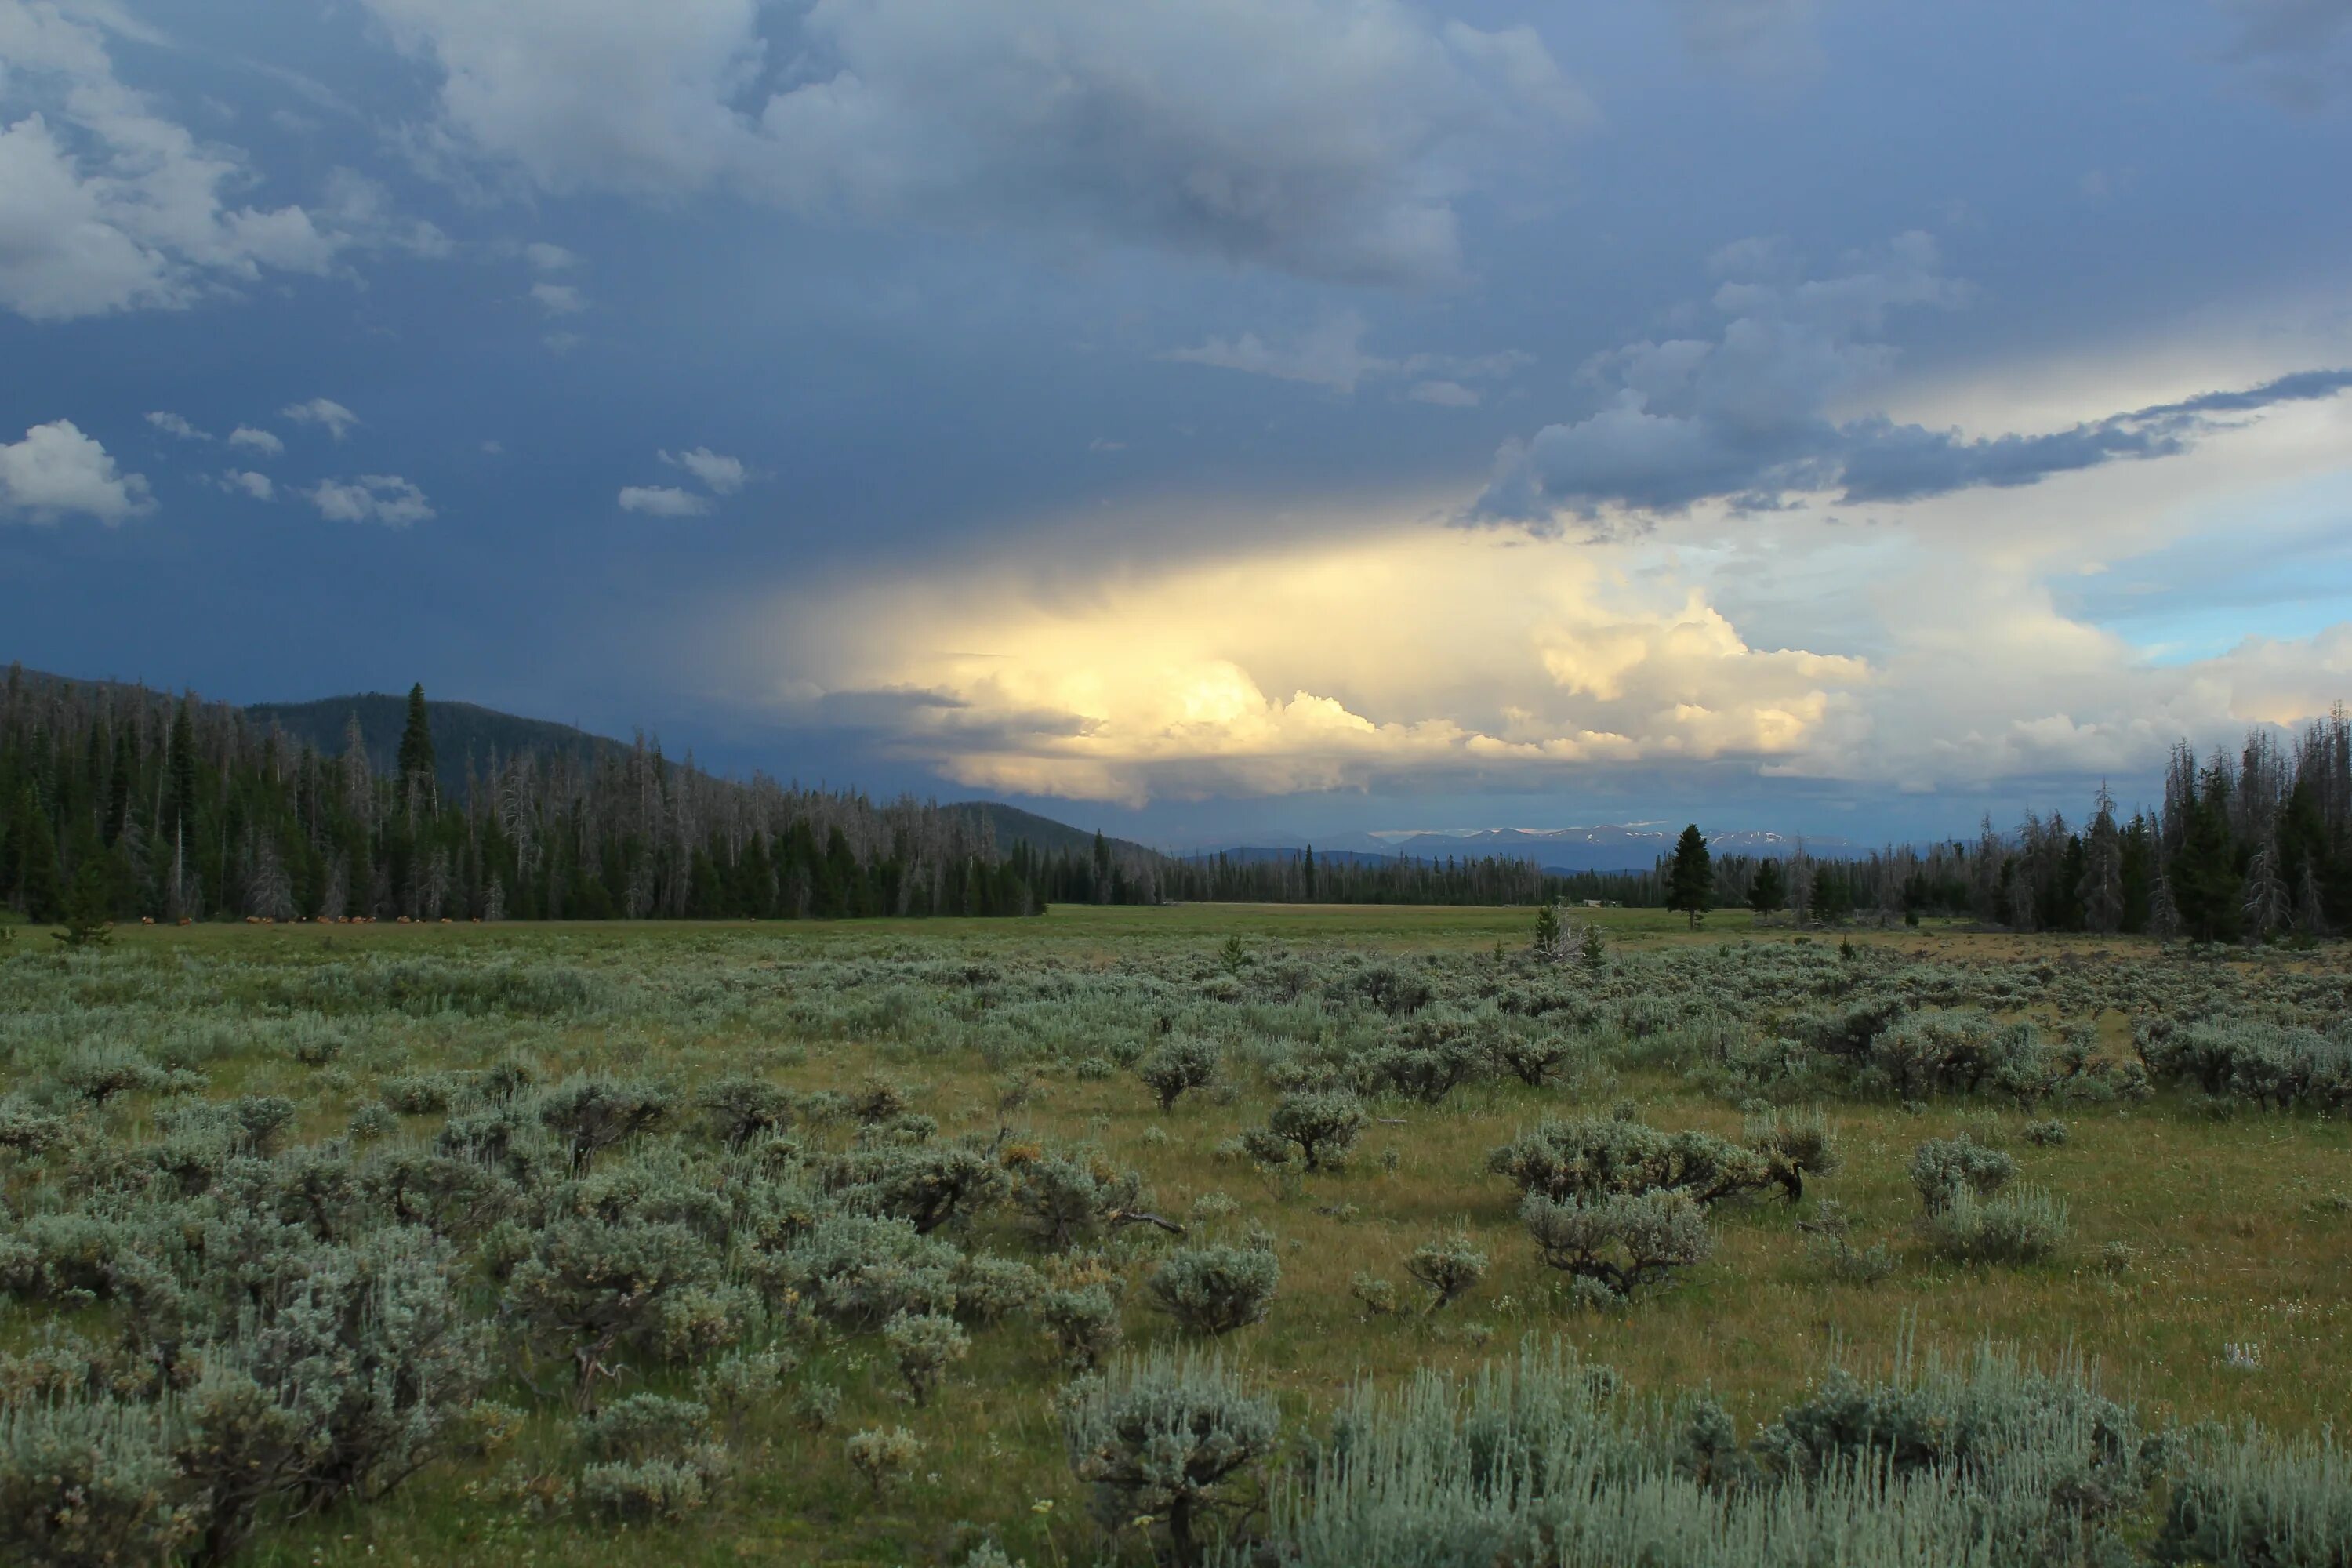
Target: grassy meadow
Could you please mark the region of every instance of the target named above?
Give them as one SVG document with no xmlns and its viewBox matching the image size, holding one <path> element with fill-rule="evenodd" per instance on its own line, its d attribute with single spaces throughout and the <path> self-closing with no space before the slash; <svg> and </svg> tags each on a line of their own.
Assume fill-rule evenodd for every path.
<svg viewBox="0 0 2352 1568">
<path fill-rule="evenodd" d="M 876 1144 L 875 1118 L 844 1107 L 878 1082 L 897 1090 L 894 1116 L 932 1119 L 908 1140 L 1008 1152 L 1069 1149 L 1141 1179 L 1143 1208 L 1185 1229 L 1118 1224 L 1068 1257 L 1038 1247 L 1003 1201 L 939 1229 L 959 1249 L 1020 1260 L 1045 1281 L 1115 1278 L 1128 1353 L 1187 1339 L 1139 1286 L 1168 1254 L 1208 1242 L 1272 1250 L 1281 1282 L 1266 1316 L 1215 1347 L 1280 1398 L 1288 1433 L 1313 1433 L 1352 1384 L 1511 1354 L 1532 1335 L 1616 1369 L 1637 1400 L 1710 1390 L 1747 1434 L 1808 1395 L 1833 1360 L 1872 1373 L 1909 1348 L 1961 1354 L 1989 1338 L 2047 1361 L 2073 1352 L 2148 1426 L 2209 1421 L 2309 1436 L 2352 1412 L 2352 1124 L 2122 1068 L 2150 1016 L 2292 1029 L 2339 1023 L 2352 976 L 2343 947 L 2199 957 L 2138 942 L 1910 930 L 1802 934 L 1717 913 L 1697 932 L 1664 911 L 1569 911 L 1599 926 L 1605 957 L 1533 963 L 1527 910 L 1190 906 L 1054 910 L 1038 920 L 794 924 L 207 926 L 120 930 L 109 950 L 68 953 L 28 929 L 0 948 L 0 1073 L 24 1110 L 71 1128 L 45 1152 L 0 1154 L 13 1217 L 68 1211 L 121 1154 L 182 1136 L 188 1100 L 290 1101 L 271 1150 L 428 1147 L 499 1064 L 518 1065 L 542 1089 L 583 1078 L 659 1085 L 667 1113 L 593 1156 L 604 1180 L 634 1160 L 723 1184 L 693 1104 L 701 1085 L 751 1076 L 787 1091 L 793 1160 L 812 1172 Z M 501 1274 L 523 1237 L 468 1234 L 460 1284 L 499 1336 L 484 1397 L 517 1413 L 507 1430 L 463 1433 L 378 1502 L 268 1510 L 240 1560 L 258 1563 L 956 1563 L 985 1539 L 1032 1568 L 1151 1557 L 1144 1532 L 1106 1536 L 1066 1458 L 1055 1396 L 1068 1376 L 1055 1341 L 1022 1309 L 970 1326 L 970 1350 L 924 1404 L 910 1400 L 882 1335 L 774 1300 L 686 1355 L 623 1349 L 593 1400 L 651 1391 L 690 1396 L 723 1342 L 787 1345 L 788 1371 L 726 1419 L 727 1477 L 681 1521 L 612 1518 L 579 1506 L 573 1362 L 501 1307 Z M 1617 1308 L 1596 1308 L 1541 1259 L 1488 1152 L 1548 1118 L 1612 1115 L 1738 1140 L 1772 1106 L 1822 1113 L 1841 1160 L 1791 1204 L 1769 1192 L 1711 1206 L 1712 1255 Z M 1368 1125 L 1341 1169 L 1271 1165 L 1236 1142 L 1297 1085 L 1339 1082 L 1352 1062 L 1419 1027 L 1433 1038 L 1551 1030 L 1574 1044 L 1543 1084 L 1478 1069 L 1437 1100 L 1360 1084 Z M 1802 1040 L 1861 995 L 1907 1012 L 2026 1023 L 2091 1065 L 2039 1096 L 1900 1088 Z M 2066 1209 L 2065 1235 L 2047 1258 L 2006 1266 L 1951 1261 L 1930 1244 L 1907 1163 L 1921 1141 L 1964 1135 L 2003 1152 Z M 102 1347 L 123 1334 L 121 1291 L 36 1286 L 29 1262 L 0 1318 L 17 1400 L 61 1330 Z M 1431 1311 L 1403 1268 L 1416 1246 L 1459 1228 L 1489 1262 L 1474 1290 Z M 1220 1069 L 1162 1113 L 1134 1066 L 1170 1038 L 1209 1042 Z M 1876 1283 L 1836 1278 L 1813 1231 L 1827 1199 L 1893 1264 Z M 850 1466 L 849 1436 L 902 1426 L 922 1445 L 907 1474 L 877 1489 Z M 91 1100 L 69 1091 L 97 1050 L 132 1050 L 157 1073 Z M 1370 1310 L 1361 1276 L 1391 1283 L 1399 1310 Z M 803 1390 L 838 1390 L 819 1426 Z"/>
</svg>

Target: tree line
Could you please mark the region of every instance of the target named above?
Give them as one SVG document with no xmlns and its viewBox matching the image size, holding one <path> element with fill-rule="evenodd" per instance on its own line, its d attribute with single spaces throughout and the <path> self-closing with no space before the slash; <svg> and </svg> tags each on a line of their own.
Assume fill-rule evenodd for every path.
<svg viewBox="0 0 2352 1568">
<path fill-rule="evenodd" d="M 1000 851 L 983 820 L 912 798 L 880 805 L 856 794 L 718 778 L 644 742 L 600 760 L 525 753 L 467 758 L 461 788 L 441 788 L 423 689 L 415 689 L 395 767 L 379 773 L 354 723 L 340 755 L 294 742 L 233 707 L 126 685 L 47 679 L 13 668 L 0 694 L 0 901 L 25 917 L 131 920 L 762 918 L 1026 915 L 1041 910 L 1050 868 L 1024 845 Z"/>
<path fill-rule="evenodd" d="M 1832 922 L 1858 913 L 1957 916 L 2018 930 L 2138 933 L 2213 942 L 2328 935 L 2352 929 L 2352 723 L 2340 707 L 2287 740 L 2270 731 L 2253 731 L 2236 752 L 2218 748 L 2201 760 L 2185 741 L 2168 758 L 2161 803 L 2123 816 L 2103 787 L 2082 826 L 2029 812 L 2016 829 L 2003 834 L 1987 816 L 1975 840 L 1887 848 L 1857 858 L 1817 860 L 1800 853 L 1780 865 L 1747 857 L 1723 857 L 1714 864 L 1714 902 Z"/>
<path fill-rule="evenodd" d="M 930 803 L 717 777 L 644 741 L 595 756 L 520 751 L 439 768 L 423 690 L 411 689 L 407 727 L 392 769 L 374 767 L 354 721 L 339 753 L 298 742 L 232 706 L 125 685 L 40 678 L 16 668 L 0 689 L 0 904 L 36 921 L 127 919 L 769 919 L 1031 914 L 1048 904 L 1223 901 L 1526 906 L 1597 902 L 1685 910 L 1737 907 L 1831 923 L 1854 916 L 1957 916 L 2016 929 L 2158 934 L 2221 942 L 2352 931 L 2352 721 L 2340 708 L 2288 740 L 2269 730 L 2201 759 L 2183 742 L 2168 759 L 2161 804 L 2124 816 L 2103 787 L 2082 826 L 2031 813 L 2008 833 L 1986 819 L 1975 839 L 1890 847 L 1852 857 L 1691 857 L 1693 834 L 1648 870 L 1559 873 L 1516 858 L 1170 857 L 1096 837 L 1084 849 L 998 845 L 982 814 Z"/>
<path fill-rule="evenodd" d="M 2161 804 L 2123 815 L 2103 785 L 2082 826 L 2032 812 L 2006 833 L 1986 816 L 1976 837 L 1823 858 L 1798 849 L 1786 858 L 1711 854 L 1695 824 L 1649 870 L 1559 874 L 1517 858 L 1318 858 L 1312 847 L 1278 856 L 1211 856 L 1118 873 L 1097 840 L 1098 876 L 1073 859 L 1053 896 L 1079 902 L 1187 900 L 1542 906 L 1599 902 L 1696 913 L 1729 907 L 1832 925 L 1853 918 L 1959 917 L 2015 930 L 2148 934 L 2214 942 L 2326 935 L 2352 931 L 2352 723 L 2341 707 L 2287 739 L 2268 729 L 2252 731 L 2241 748 L 2200 757 L 2184 741 L 2168 756 Z"/>
</svg>

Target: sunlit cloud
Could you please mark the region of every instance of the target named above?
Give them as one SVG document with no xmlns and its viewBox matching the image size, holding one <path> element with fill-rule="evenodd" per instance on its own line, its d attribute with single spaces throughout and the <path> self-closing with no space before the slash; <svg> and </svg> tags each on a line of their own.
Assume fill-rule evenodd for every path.
<svg viewBox="0 0 2352 1568">
<path fill-rule="evenodd" d="M 789 611 L 792 665 L 810 681 L 798 701 L 887 695 L 898 746 L 965 785 L 1117 801 L 1351 788 L 1437 775 L 1567 778 L 1578 768 L 1658 758 L 1773 758 L 1817 742 L 1871 671 L 1860 658 L 1752 647 L 1693 589 L 1642 581 L 1592 553 L 1415 528 L 1102 581 L 1072 595 L 1025 597 L 1010 583 L 975 593 L 968 577 L 875 585 Z"/>
<path fill-rule="evenodd" d="M 1846 518 L 1808 504 L 1764 516 L 1704 504 L 1643 534 L 1575 541 L 1440 528 L 1426 511 L 1323 520 L 1311 535 L 1252 545 L 1204 513 L 1191 557 L 1087 565 L 1030 544 L 931 574 L 796 589 L 763 608 L 745 641 L 771 662 L 768 695 L 795 723 L 855 730 L 883 750 L 969 788 L 1121 802 L 1349 790 L 1496 789 L 1570 792 L 1598 774 L 1675 767 L 1928 793 L 2025 781 L 2147 774 L 2179 736 L 2209 744 L 2317 713 L 2352 689 L 2352 624 L 2251 640 L 2186 661 L 2096 618 L 2080 584 L 2131 576 L 2136 560 L 2210 534 L 2224 510 L 2250 539 L 2304 527 L 2313 494 L 2352 494 L 2340 454 L 2350 407 L 2334 399 L 2293 403 L 2218 433 L 2169 466 L 2124 465 L 2061 475 L 2024 493 L 1970 489 Z M 2295 505 L 2263 503 L 2265 483 L 2293 490 Z"/>
</svg>

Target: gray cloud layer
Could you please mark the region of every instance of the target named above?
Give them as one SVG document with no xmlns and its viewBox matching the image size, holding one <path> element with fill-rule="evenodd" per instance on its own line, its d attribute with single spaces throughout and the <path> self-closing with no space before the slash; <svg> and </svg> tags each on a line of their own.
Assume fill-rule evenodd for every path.
<svg viewBox="0 0 2352 1568">
<path fill-rule="evenodd" d="M 1056 227 L 1084 237 L 1210 254 L 1317 277 L 1386 283 L 1451 276 L 1461 267 L 1454 202 L 1477 163 L 1505 145 L 1542 146 L 1544 131 L 1580 121 L 1591 110 L 1533 30 L 1441 23 L 1393 0 L 973 0 L 945 8 L 922 0 L 824 0 L 793 26 L 751 0 L 683 0 L 656 9 L 624 0 L 367 0 L 403 46 L 441 68 L 444 150 L 489 155 L 547 189 L 614 188 L 662 198 L 718 185 L 803 212 L 984 226 Z"/>
<path fill-rule="evenodd" d="M 1718 256 L 1718 270 L 1729 274 L 1713 301 L 1727 320 L 1717 338 L 1639 342 L 1593 358 L 1584 377 L 1609 396 L 1596 412 L 1505 445 L 1469 521 L 1520 523 L 1554 532 L 1563 514 L 1591 521 L 1611 511 L 1667 515 L 1712 500 L 1755 511 L 1776 509 L 1802 495 L 1830 494 L 1845 502 L 1903 502 L 1978 487 L 2013 487 L 2111 462 L 2179 454 L 2228 416 L 2331 396 L 2352 386 L 2352 371 L 2308 370 L 2257 386 L 2131 410 L 2055 432 L 1978 437 L 1870 416 L 1838 423 L 1826 408 L 1886 370 L 1895 352 L 1879 337 L 1888 312 L 1901 307 L 1954 308 L 1967 300 L 1967 287 L 1943 274 L 1933 239 L 1913 233 L 1838 277 L 1791 283 L 1777 247 L 1746 240 Z"/>
<path fill-rule="evenodd" d="M 2238 26 L 2231 57 L 2274 100 L 2293 109 L 2312 112 L 2352 89 L 2352 0 L 2221 0 Z"/>
</svg>

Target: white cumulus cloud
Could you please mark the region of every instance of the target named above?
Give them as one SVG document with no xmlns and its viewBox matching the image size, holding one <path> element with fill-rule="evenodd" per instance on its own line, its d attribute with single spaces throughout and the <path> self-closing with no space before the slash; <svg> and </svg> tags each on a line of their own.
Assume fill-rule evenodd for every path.
<svg viewBox="0 0 2352 1568">
<path fill-rule="evenodd" d="M 289 405 L 280 411 L 282 416 L 297 424 L 318 426 L 327 429 L 334 440 L 340 443 L 351 428 L 362 423 L 350 408 L 324 397 L 317 397 L 306 402 Z"/>
<path fill-rule="evenodd" d="M 409 242 L 385 228 L 381 212 L 353 210 L 336 189 L 317 212 L 299 205 L 266 206 L 239 200 L 255 178 L 240 151 L 201 141 L 118 79 L 100 23 L 137 37 L 139 30 L 108 8 L 60 6 L 37 0 L 0 0 L 0 308 L 36 321 L 62 321 L 126 310 L 185 307 L 208 292 L 257 280 L 268 272 L 320 274 L 353 246 Z"/>
<path fill-rule="evenodd" d="M 702 515 L 710 510 L 710 503 L 704 498 L 675 487 L 628 486 L 619 489 L 617 503 L 623 510 L 650 516 L 671 518 Z"/>
<path fill-rule="evenodd" d="M 18 443 L 0 445 L 0 518 L 15 517 L 43 525 L 74 515 L 89 516 L 110 527 L 154 509 L 147 480 L 136 473 L 122 473 L 103 446 L 62 418 L 29 428 Z"/>
<path fill-rule="evenodd" d="M 418 486 L 398 476 L 365 475 L 353 481 L 325 480 L 304 493 L 328 521 L 378 523 L 398 529 L 436 517 L 436 512 Z"/>
<path fill-rule="evenodd" d="M 266 502 L 275 500 L 276 487 L 269 476 L 256 471 L 230 469 L 220 477 L 221 488 Z"/>
<path fill-rule="evenodd" d="M 213 438 L 209 434 L 196 427 L 184 416 L 176 413 L 166 411 L 153 411 L 145 416 L 147 422 L 157 429 L 182 439 L 208 441 Z"/>
<path fill-rule="evenodd" d="M 745 465 L 738 458 L 715 453 L 706 446 L 674 455 L 666 450 L 656 453 L 659 459 L 667 465 L 684 468 L 716 494 L 730 495 L 740 490 L 750 476 Z"/>
<path fill-rule="evenodd" d="M 285 448 L 282 439 L 266 429 L 246 426 L 238 426 L 227 439 L 230 446 L 249 447 L 267 456 L 281 455 Z"/>
</svg>

